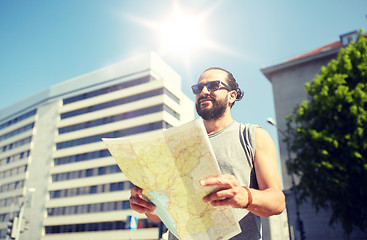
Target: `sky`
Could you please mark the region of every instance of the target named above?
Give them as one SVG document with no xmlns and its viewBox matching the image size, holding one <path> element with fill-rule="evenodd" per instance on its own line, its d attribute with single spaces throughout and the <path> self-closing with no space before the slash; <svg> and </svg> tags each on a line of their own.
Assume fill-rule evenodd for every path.
<svg viewBox="0 0 367 240">
<path fill-rule="evenodd" d="M 272 88 L 271 84 L 260 71 L 262 68 L 274 65 L 319 47 L 338 40 L 340 35 L 356 30 L 367 30 L 367 0 L 310 0 L 306 1 L 284 0 L 275 1 L 267 0 L 250 1 L 246 0 L 92 0 L 0 0 L 0 109 L 6 108 L 23 99 L 64 81 L 124 60 L 153 51 L 157 53 L 178 73 L 182 76 L 182 90 L 194 101 L 190 86 L 196 82 L 203 70 L 212 67 L 222 67 L 233 73 L 246 96 L 232 108 L 233 118 L 239 122 L 260 124 L 271 135 L 277 147 L 279 143 L 276 129 L 265 121 L 269 116 L 276 121 Z"/>
</svg>

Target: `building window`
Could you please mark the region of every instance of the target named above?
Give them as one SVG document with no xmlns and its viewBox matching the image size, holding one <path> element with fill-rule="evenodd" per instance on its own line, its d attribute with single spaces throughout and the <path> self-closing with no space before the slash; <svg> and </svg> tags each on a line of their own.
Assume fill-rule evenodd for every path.
<svg viewBox="0 0 367 240">
<path fill-rule="evenodd" d="M 78 101 L 94 97 L 108 93 L 115 91 L 142 84 L 154 80 L 154 78 L 150 76 L 146 76 L 141 78 L 121 83 L 111 86 L 93 91 L 85 93 L 79 95 L 64 99 L 63 104 L 65 105 Z"/>
<path fill-rule="evenodd" d="M 90 177 L 93 176 L 93 169 L 87 169 L 86 172 L 86 177 Z"/>
<path fill-rule="evenodd" d="M 117 189 L 117 183 L 111 183 L 110 186 L 110 192 L 116 191 Z"/>
<path fill-rule="evenodd" d="M 99 168 L 98 169 L 98 175 L 104 175 L 106 171 L 105 172 L 105 167 L 101 167 Z"/>
<path fill-rule="evenodd" d="M 58 149 L 62 149 L 80 145 L 82 145 L 101 141 L 101 138 L 114 138 L 132 135 L 134 134 L 146 132 L 164 128 L 164 122 L 162 121 L 158 121 L 160 122 L 156 122 L 143 125 L 126 129 L 110 132 L 82 138 L 61 142 L 56 144 L 57 148 Z"/>
<path fill-rule="evenodd" d="M 89 152 L 85 154 L 81 154 L 68 156 L 54 159 L 54 164 L 57 165 L 67 164 L 75 162 L 88 160 L 93 159 L 100 158 L 108 156 L 111 156 L 108 150 L 106 149 L 102 150 L 93 152 Z"/>
<path fill-rule="evenodd" d="M 113 228 L 113 223 L 111 222 L 102 222 L 102 230 L 101 228 L 102 232 L 104 230 L 112 230 Z"/>
<path fill-rule="evenodd" d="M 30 136 L 31 137 L 27 137 L 23 139 L 17 141 L 4 146 L 3 147 L 2 149 L 3 151 L 4 152 L 11 149 L 19 147 L 31 142 L 32 141 L 32 137 Z"/>
<path fill-rule="evenodd" d="M 24 158 L 24 155 L 27 155 L 28 158 L 29 154 L 29 151 L 25 152 L 17 153 L 15 154 L 2 159 L 0 159 L 0 166 L 11 163 L 11 162 L 15 162 L 20 160 Z"/>
<path fill-rule="evenodd" d="M 79 115 L 96 111 L 108 108 L 125 104 L 152 97 L 164 94 L 164 90 L 165 89 L 161 88 L 138 94 L 118 99 L 87 107 L 67 112 L 61 114 L 61 119 L 64 119 Z"/>
<path fill-rule="evenodd" d="M 152 90 L 147 92 L 130 96 L 99 104 L 79 109 L 68 112 L 62 113 L 60 117 L 64 119 L 72 117 L 79 115 L 88 113 L 108 108 L 125 104 L 148 98 L 165 94 L 172 99 L 177 102 L 180 100 L 167 90 L 163 88 L 159 88 L 159 89 Z"/>
<path fill-rule="evenodd" d="M 37 110 L 35 109 L 22 115 L 18 117 L 8 121 L 0 125 L 0 129 L 2 129 L 12 125 L 21 121 L 36 114 Z"/>
<path fill-rule="evenodd" d="M 99 229 L 99 224 L 97 223 L 89 223 L 91 224 L 87 224 L 88 228 L 88 231 L 98 231 Z"/>
<path fill-rule="evenodd" d="M 59 128 L 59 134 L 62 134 L 70 132 L 88 128 L 111 123 L 128 119 L 146 115 L 158 112 L 165 111 L 167 112 L 179 120 L 180 119 L 180 115 L 176 112 L 167 106 L 163 104 L 159 104 L 161 105 L 156 105 L 154 106 L 136 110 L 135 111 L 127 112 L 103 118 L 90 121 L 77 124 Z"/>
<path fill-rule="evenodd" d="M 14 136 L 18 134 L 22 133 L 31 129 L 33 129 L 34 125 L 34 123 L 32 123 L 30 124 L 25 126 L 10 132 L 1 136 L 0 137 L 0 141 L 1 141 Z"/>
<path fill-rule="evenodd" d="M 112 166 L 99 167 L 97 172 L 97 168 L 93 169 L 87 169 L 64 173 L 53 174 L 52 177 L 53 182 L 55 182 L 69 180 L 87 177 L 110 174 L 121 172 L 120 168 L 116 165 L 110 165 Z"/>
<path fill-rule="evenodd" d="M 52 197 L 50 198 L 60 198 L 61 196 L 61 192 L 62 191 L 59 190 L 51 192 L 52 193 Z"/>
<path fill-rule="evenodd" d="M 172 93 L 166 89 L 165 88 L 165 92 L 164 93 L 172 99 L 179 104 L 180 104 L 180 99 Z"/>
<path fill-rule="evenodd" d="M 67 197 L 83 195 L 92 194 L 93 194 L 116 191 L 128 190 L 133 185 L 129 182 L 119 182 L 115 184 L 117 185 L 112 186 L 111 184 L 107 184 L 97 185 L 86 187 L 75 188 L 50 191 L 50 198 L 56 198 Z M 24 180 L 21 185 L 22 185 L 22 188 L 24 184 Z"/>
<path fill-rule="evenodd" d="M 111 222 L 106 222 L 86 223 L 69 225 L 49 226 L 45 226 L 45 230 L 46 234 L 58 234 L 74 232 L 81 232 L 102 231 L 106 231 L 122 229 L 126 229 L 127 227 L 125 221 L 113 221 Z M 153 222 L 148 219 L 139 219 L 138 222 L 138 227 L 140 228 L 144 227 L 147 228 L 156 228 L 158 227 L 158 223 Z"/>
<path fill-rule="evenodd" d="M 130 202 L 128 201 L 124 201 L 123 204 L 123 209 L 125 210 L 126 209 L 130 209 Z"/>
<path fill-rule="evenodd" d="M 93 194 L 97 193 L 97 186 L 91 186 L 90 189 L 90 193 Z"/>
<path fill-rule="evenodd" d="M 125 183 L 127 184 L 125 185 L 130 185 L 128 184 L 129 182 L 119 182 L 117 185 L 117 189 L 120 191 L 126 189 L 131 189 L 129 188 L 124 188 Z"/>
<path fill-rule="evenodd" d="M 175 111 L 169 107 L 165 105 L 164 106 L 164 110 L 173 116 L 177 119 L 180 120 L 180 114 Z"/>
</svg>

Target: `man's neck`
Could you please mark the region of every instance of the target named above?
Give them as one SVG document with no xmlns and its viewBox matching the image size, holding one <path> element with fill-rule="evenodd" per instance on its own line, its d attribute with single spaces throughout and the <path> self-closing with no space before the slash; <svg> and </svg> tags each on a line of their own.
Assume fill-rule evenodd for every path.
<svg viewBox="0 0 367 240">
<path fill-rule="evenodd" d="M 212 134 L 218 132 L 226 127 L 233 122 L 233 120 L 230 114 L 224 114 L 223 116 L 218 119 L 208 120 L 204 120 L 204 125 L 208 134 Z"/>
</svg>

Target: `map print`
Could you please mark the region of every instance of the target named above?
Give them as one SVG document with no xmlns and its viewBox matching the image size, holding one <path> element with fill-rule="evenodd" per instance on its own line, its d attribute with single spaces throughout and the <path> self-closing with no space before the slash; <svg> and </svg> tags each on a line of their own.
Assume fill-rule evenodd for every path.
<svg viewBox="0 0 367 240">
<path fill-rule="evenodd" d="M 168 229 L 181 240 L 206 240 L 227 239 L 236 235 L 241 231 L 232 208 L 228 207 L 213 207 L 209 204 L 203 202 L 202 198 L 214 190 L 214 187 L 202 187 L 199 182 L 203 179 L 212 176 L 219 176 L 220 172 L 204 126 L 201 118 L 177 127 L 123 138 L 109 139 L 103 139 L 112 155 L 123 173 L 133 184 L 143 189 L 143 195 L 156 205 L 156 212 Z"/>
</svg>

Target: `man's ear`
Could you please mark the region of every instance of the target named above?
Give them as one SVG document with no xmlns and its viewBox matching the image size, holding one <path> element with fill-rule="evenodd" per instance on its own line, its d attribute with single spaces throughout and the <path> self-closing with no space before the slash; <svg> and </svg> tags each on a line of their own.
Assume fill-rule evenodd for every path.
<svg viewBox="0 0 367 240">
<path fill-rule="evenodd" d="M 237 97 L 237 92 L 234 90 L 233 90 L 229 92 L 229 95 L 228 100 L 231 105 L 234 103 Z"/>
</svg>

